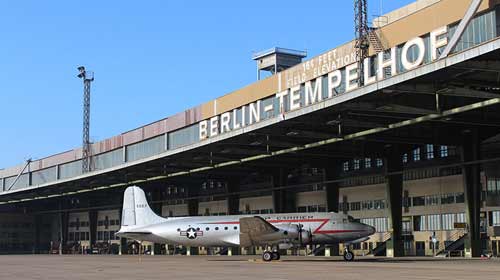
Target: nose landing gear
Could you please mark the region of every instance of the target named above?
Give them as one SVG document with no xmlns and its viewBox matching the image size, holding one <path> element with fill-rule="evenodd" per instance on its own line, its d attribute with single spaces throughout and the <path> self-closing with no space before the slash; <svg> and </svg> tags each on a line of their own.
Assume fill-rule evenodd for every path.
<svg viewBox="0 0 500 280">
<path fill-rule="evenodd" d="M 354 254 L 353 252 L 349 250 L 350 249 L 346 247 L 344 251 L 343 258 L 344 256 L 344 260 L 349 262 L 354 260 Z"/>
</svg>

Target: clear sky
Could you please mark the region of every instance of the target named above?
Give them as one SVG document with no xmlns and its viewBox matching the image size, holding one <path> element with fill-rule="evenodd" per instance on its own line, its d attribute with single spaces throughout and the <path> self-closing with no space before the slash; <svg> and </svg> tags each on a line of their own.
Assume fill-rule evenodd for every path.
<svg viewBox="0 0 500 280">
<path fill-rule="evenodd" d="M 312 57 L 354 38 L 353 0 L 271 1 L 267 0 L 223 1 L 192 0 L 134 1 L 123 0 L 115 1 L 74 0 L 70 1 L 0 0 L 0 168 L 16 165 L 31 157 L 37 159 L 81 146 L 82 122 L 82 85 L 77 76 L 76 66 L 82 65 L 95 72 L 91 104 L 91 140 L 98 141 L 174 114 L 242 87 L 256 81 L 256 65 L 251 59 L 252 52 L 276 46 L 305 50 Z M 412 2 L 414 0 L 383 0 L 382 9 L 384 13 Z M 380 14 L 380 0 L 369 0 L 369 16 Z"/>
</svg>

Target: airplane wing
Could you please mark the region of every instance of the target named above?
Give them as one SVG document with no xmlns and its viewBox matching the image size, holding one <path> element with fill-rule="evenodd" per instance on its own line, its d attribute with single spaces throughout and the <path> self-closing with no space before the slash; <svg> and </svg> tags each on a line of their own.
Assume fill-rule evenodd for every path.
<svg viewBox="0 0 500 280">
<path fill-rule="evenodd" d="M 240 218 L 240 246 L 245 247 L 251 246 L 259 244 L 259 242 L 262 238 L 260 237 L 280 231 L 271 224 L 266 221 L 261 217 L 256 216 L 254 217 L 248 217 Z"/>
<path fill-rule="evenodd" d="M 153 234 L 151 233 L 153 232 L 145 231 L 127 231 L 123 232 L 117 232 L 115 235 L 119 237 L 124 237 L 134 239 L 140 239 L 145 236 Z"/>
</svg>

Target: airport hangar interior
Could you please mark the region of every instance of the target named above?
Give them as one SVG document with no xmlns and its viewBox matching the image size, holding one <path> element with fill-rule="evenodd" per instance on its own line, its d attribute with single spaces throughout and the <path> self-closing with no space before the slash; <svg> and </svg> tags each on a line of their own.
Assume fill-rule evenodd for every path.
<svg viewBox="0 0 500 280">
<path fill-rule="evenodd" d="M 368 57 L 358 63 L 355 41 L 348 42 L 308 60 L 304 51 L 276 48 L 253 54 L 253 58 L 257 63 L 257 82 L 180 113 L 90 145 L 90 155 L 83 157 L 82 147 L 0 170 L 0 254 L 21 253 L 84 254 L 132 254 L 138 251 L 151 254 L 259 254 L 264 248 L 185 248 L 171 244 L 136 243 L 132 240 L 119 239 L 113 234 L 119 230 L 123 193 L 126 186 L 137 185 L 145 190 L 152 209 L 161 216 L 252 214 L 334 211 L 347 214 L 364 223 L 374 226 L 377 232 L 366 241 L 352 246 L 357 255 L 476 257 L 486 254 L 498 255 L 500 241 L 500 1 L 438 0 L 421 0 L 374 19 L 369 30 Z M 286 250 L 283 254 L 339 255 L 343 247 L 339 246 L 313 247 Z"/>
</svg>

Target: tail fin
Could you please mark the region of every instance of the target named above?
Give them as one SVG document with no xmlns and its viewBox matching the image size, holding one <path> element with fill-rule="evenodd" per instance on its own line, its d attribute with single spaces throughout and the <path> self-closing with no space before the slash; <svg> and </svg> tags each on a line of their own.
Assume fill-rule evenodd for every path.
<svg viewBox="0 0 500 280">
<path fill-rule="evenodd" d="M 144 191 L 140 188 L 136 186 L 130 186 L 125 190 L 124 194 L 121 227 L 120 231 L 124 230 L 127 228 L 135 228 L 148 225 L 160 223 L 167 220 L 166 218 L 163 218 L 155 214 L 151 209 L 146 199 Z"/>
</svg>

